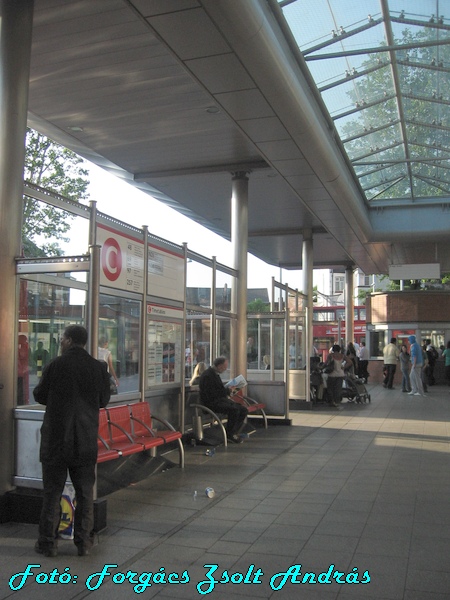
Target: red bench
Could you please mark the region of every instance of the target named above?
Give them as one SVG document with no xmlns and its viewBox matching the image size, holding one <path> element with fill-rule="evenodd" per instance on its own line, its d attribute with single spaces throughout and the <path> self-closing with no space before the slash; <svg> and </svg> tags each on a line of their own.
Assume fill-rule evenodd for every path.
<svg viewBox="0 0 450 600">
<path fill-rule="evenodd" d="M 177 441 L 179 448 L 179 467 L 184 468 L 184 448 L 182 442 L 182 434 L 166 421 L 153 416 L 153 420 L 157 421 L 164 425 L 165 429 L 158 430 L 153 428 L 149 404 L 145 402 L 140 402 L 128 405 L 118 405 L 109 407 L 100 410 L 99 419 L 98 448 L 98 463 L 116 459 L 121 456 L 129 456 L 136 453 L 152 449 Z"/>
<path fill-rule="evenodd" d="M 118 459 L 121 455 L 119 451 L 115 450 L 110 447 L 111 440 L 110 435 L 110 431 L 108 417 L 106 409 L 102 408 L 99 412 L 99 416 L 98 443 L 98 450 L 97 463 L 101 463 L 116 459 Z"/>
<path fill-rule="evenodd" d="M 266 405 L 251 398 L 243 394 L 242 390 L 240 390 L 232 396 L 233 401 L 237 402 L 241 404 L 246 407 L 249 415 L 255 413 L 259 413 L 263 419 L 265 429 L 269 428 L 268 427 L 268 423 L 267 416 L 265 412 Z"/>
<path fill-rule="evenodd" d="M 197 400 L 199 396 L 198 386 L 192 386 L 189 391 L 188 400 L 190 407 L 194 408 L 193 423 L 193 429 L 195 437 L 199 440 L 203 440 L 203 432 L 204 424 L 202 415 L 206 414 L 209 421 L 207 424 L 211 427 L 218 425 L 220 431 L 224 446 L 227 447 L 227 435 L 224 425 L 226 418 L 214 412 L 209 408 L 197 402 L 192 403 L 192 400 Z M 265 409 L 266 405 L 255 400 L 243 394 L 242 390 L 231 396 L 232 400 L 246 407 L 249 415 L 256 413 L 260 414 L 263 420 L 265 429 L 268 429 L 268 421 Z"/>
</svg>

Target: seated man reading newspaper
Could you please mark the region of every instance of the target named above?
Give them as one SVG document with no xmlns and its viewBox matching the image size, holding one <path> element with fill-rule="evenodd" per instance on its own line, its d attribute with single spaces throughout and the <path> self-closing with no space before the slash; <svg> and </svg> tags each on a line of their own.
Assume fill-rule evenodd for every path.
<svg viewBox="0 0 450 600">
<path fill-rule="evenodd" d="M 233 401 L 230 397 L 233 391 L 240 388 L 246 384 L 245 379 L 240 376 L 224 385 L 220 375 L 228 369 L 228 360 L 224 357 L 219 357 L 214 360 L 212 365 L 202 373 L 199 383 L 200 397 L 201 403 L 215 412 L 227 415 L 227 423 L 226 427 L 227 437 L 230 442 L 237 443 L 241 443 L 242 439 L 239 434 L 243 426 L 248 413 L 247 409 L 243 406 Z"/>
</svg>

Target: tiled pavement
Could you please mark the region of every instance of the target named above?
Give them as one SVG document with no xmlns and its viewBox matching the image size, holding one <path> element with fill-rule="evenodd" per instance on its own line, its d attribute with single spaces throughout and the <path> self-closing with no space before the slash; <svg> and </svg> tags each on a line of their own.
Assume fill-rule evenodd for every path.
<svg viewBox="0 0 450 600">
<path fill-rule="evenodd" d="M 5 524 L 0 526 L 0 597 L 31 600 L 65 598 L 100 600 L 142 598 L 239 598 L 247 597 L 279 599 L 298 598 L 333 600 L 450 600 L 450 396 L 446 387 L 432 387 L 428 397 L 411 397 L 398 390 L 386 390 L 379 386 L 370 386 L 372 403 L 361 405 L 344 402 L 338 409 L 324 408 L 291 413 L 293 427 L 273 426 L 266 431 L 259 429 L 245 444 L 218 448 L 213 457 L 204 456 L 205 447 L 188 447 L 184 473 L 175 467 L 108 496 L 108 528 L 89 557 L 79 558 L 72 543 L 62 541 L 58 558 L 45 558 L 33 553 L 36 525 Z M 12 575 L 26 571 L 28 565 L 41 565 L 28 568 L 34 573 L 24 584 L 20 575 L 13 580 L 14 590 L 8 585 Z M 224 581 L 231 576 L 229 583 L 208 583 L 207 570 L 215 568 L 203 565 L 218 565 L 211 578 Z M 307 572 L 328 583 L 300 583 Z M 217 491 L 212 500 L 203 495 L 208 485 Z M 94 574 L 104 570 L 111 572 L 102 579 Z M 338 571 L 343 584 L 331 579 Z"/>
</svg>

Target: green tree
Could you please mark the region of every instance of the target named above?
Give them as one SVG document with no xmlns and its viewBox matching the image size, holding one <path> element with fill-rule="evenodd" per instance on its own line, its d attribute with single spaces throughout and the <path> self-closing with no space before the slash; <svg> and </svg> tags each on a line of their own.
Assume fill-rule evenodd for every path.
<svg viewBox="0 0 450 600">
<path fill-rule="evenodd" d="M 355 171 L 369 200 L 395 199 L 429 197 L 448 197 L 450 193 L 450 174 L 448 169 L 449 145 L 447 100 L 450 94 L 450 80 L 446 67 L 450 61 L 450 44 L 434 45 L 443 32 L 433 27 L 431 21 L 428 27 L 419 26 L 397 30 L 395 44 L 399 47 L 395 52 L 398 76 L 398 89 L 394 89 L 390 52 L 371 54 L 358 70 L 362 73 L 348 89 L 348 95 L 357 112 L 342 127 L 345 148 L 350 158 L 355 164 Z M 403 284 L 405 289 L 426 289 L 429 282 L 409 281 Z M 397 92 L 401 92 L 401 108 L 404 118 L 405 131 L 401 127 L 399 109 L 396 98 Z M 391 282 L 391 289 L 400 289 L 399 282 Z M 450 280 L 449 275 L 442 275 L 442 284 Z M 405 161 L 405 143 L 409 163 Z"/>
<path fill-rule="evenodd" d="M 31 129 L 27 129 L 24 174 L 24 180 L 56 193 L 77 202 L 88 198 L 87 188 L 89 184 L 88 171 L 85 167 L 85 161 L 73 152 L 54 142 L 45 136 Z M 58 209 L 24 195 L 22 238 L 24 256 L 30 257 L 56 255 L 62 255 L 58 241 L 68 241 L 67 235 L 73 216 L 65 211 Z"/>
<path fill-rule="evenodd" d="M 264 303 L 262 299 L 258 298 L 248 303 L 247 308 L 247 312 L 251 314 L 257 314 L 270 311 L 270 307 L 268 304 Z"/>
<path fill-rule="evenodd" d="M 346 152 L 355 163 L 355 170 L 369 199 L 409 198 L 411 194 L 415 197 L 441 197 L 450 195 L 448 163 L 448 132 L 446 99 L 450 93 L 450 79 L 444 68 L 450 61 L 450 45 L 412 47 L 415 43 L 422 44 L 436 41 L 437 31 L 430 27 L 420 27 L 415 31 L 404 29 L 395 41 L 398 47 L 408 45 L 406 50 L 397 49 L 398 89 L 393 88 L 390 53 L 372 53 L 359 69 L 364 74 L 357 78 L 347 92 L 352 103 L 358 109 L 353 118 L 345 123 L 342 128 Z M 401 91 L 401 103 L 406 131 L 406 141 L 403 137 L 396 94 Z M 410 161 L 409 165 L 404 161 L 405 143 Z M 408 168 L 412 174 L 412 189 Z"/>
</svg>

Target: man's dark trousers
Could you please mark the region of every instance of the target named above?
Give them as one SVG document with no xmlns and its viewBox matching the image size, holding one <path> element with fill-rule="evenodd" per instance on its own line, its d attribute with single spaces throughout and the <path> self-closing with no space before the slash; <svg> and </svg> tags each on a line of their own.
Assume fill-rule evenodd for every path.
<svg viewBox="0 0 450 600">
<path fill-rule="evenodd" d="M 217 413 L 223 413 L 227 415 L 226 431 L 228 436 L 232 436 L 238 433 L 242 427 L 245 419 L 247 417 L 248 411 L 245 406 L 242 405 L 227 398 L 220 398 L 206 404 L 210 409 Z"/>
<path fill-rule="evenodd" d="M 63 463 L 53 463 L 42 462 L 42 468 L 44 489 L 43 504 L 39 526 L 39 537 L 38 541 L 41 548 L 55 548 L 60 518 L 60 500 L 67 478 L 68 471 L 75 490 L 76 502 L 74 521 L 74 544 L 89 549 L 92 545 L 92 533 L 94 525 L 93 504 L 93 489 L 95 481 L 95 463 L 81 466 L 69 466 Z"/>
<path fill-rule="evenodd" d="M 387 388 L 392 389 L 393 385 L 394 376 L 396 371 L 396 365 L 394 364 L 385 364 L 386 375 L 384 379 L 383 383 Z"/>
</svg>

